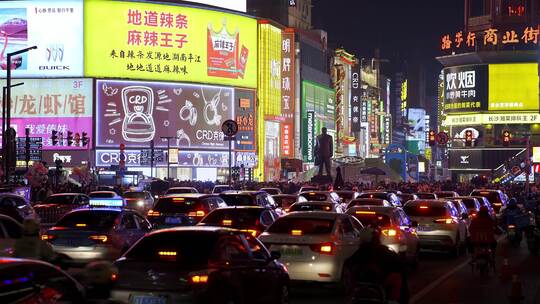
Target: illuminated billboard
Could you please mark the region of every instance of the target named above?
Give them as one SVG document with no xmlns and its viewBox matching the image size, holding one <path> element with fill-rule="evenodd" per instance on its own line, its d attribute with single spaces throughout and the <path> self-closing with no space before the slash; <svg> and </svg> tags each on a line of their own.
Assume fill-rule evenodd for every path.
<svg viewBox="0 0 540 304">
<path fill-rule="evenodd" d="M 122 143 L 129 147 L 149 147 L 150 141 L 154 141 L 156 147 L 165 147 L 168 143 L 161 137 L 170 136 L 175 137 L 171 142 L 171 147 L 186 149 L 226 149 L 228 145 L 221 130 L 222 121 L 235 118 L 234 89 L 226 87 L 172 83 L 98 80 L 96 87 L 96 123 L 97 147 L 117 147 Z"/>
<path fill-rule="evenodd" d="M 79 150 L 88 148 L 61 145 L 53 146 L 50 137 L 53 129 L 66 137 L 69 130 L 74 134 L 79 133 L 82 137 L 82 132 L 86 132 L 88 137 L 93 141 L 92 134 L 92 118 L 93 114 L 92 97 L 92 79 L 19 79 L 25 84 L 12 88 L 11 96 L 12 100 L 11 107 L 11 125 L 16 131 L 18 136 L 24 136 L 26 127 L 30 129 L 30 137 L 43 137 L 43 150 Z M 5 86 L 5 81 L 1 80 L 0 85 Z"/>
<path fill-rule="evenodd" d="M 198 3 L 213 6 L 242 12 L 246 13 L 247 7 L 246 0 L 227 0 L 225 1 L 221 0 L 185 0 L 188 2 Z"/>
<path fill-rule="evenodd" d="M 417 155 L 423 154 L 425 150 L 426 134 L 425 130 L 426 122 L 425 124 L 426 112 L 424 109 L 416 108 L 408 108 L 407 111 L 407 117 L 409 129 L 406 138 L 407 146 L 407 150 L 411 153 Z"/>
<path fill-rule="evenodd" d="M 444 109 L 446 113 L 484 111 L 488 109 L 487 105 L 488 87 L 488 65 L 471 65 L 469 66 L 459 66 L 444 69 Z"/>
<path fill-rule="evenodd" d="M 334 109 L 335 91 L 329 88 L 307 81 L 302 81 L 302 125 L 301 132 L 302 154 L 303 160 L 306 162 L 314 162 L 313 146 L 317 135 L 320 134 L 322 127 L 326 127 L 331 135 L 335 129 L 334 116 Z"/>
<path fill-rule="evenodd" d="M 255 20 L 248 17 L 227 13 L 190 7 L 134 2 L 87 0 L 84 5 L 85 19 L 84 33 L 85 41 L 85 74 L 93 77 L 142 79 L 208 83 L 253 88 L 257 87 L 257 24 Z"/>
<path fill-rule="evenodd" d="M 7 54 L 13 52 L 37 45 L 37 49 L 12 57 L 12 77 L 83 77 L 83 0 L 37 1 L 0 1 L 0 77 L 6 77 L 7 63 Z"/>
<path fill-rule="evenodd" d="M 489 111 L 524 111 L 531 110 L 535 111 L 539 109 L 539 88 L 538 63 L 516 63 L 514 64 L 489 64 Z"/>
</svg>

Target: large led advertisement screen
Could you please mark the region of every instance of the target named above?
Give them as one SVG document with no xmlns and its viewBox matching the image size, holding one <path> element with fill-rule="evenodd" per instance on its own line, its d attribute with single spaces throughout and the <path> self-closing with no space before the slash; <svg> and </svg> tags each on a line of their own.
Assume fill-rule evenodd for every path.
<svg viewBox="0 0 540 304">
<path fill-rule="evenodd" d="M 98 136 L 97 147 L 118 147 L 122 143 L 129 147 L 149 147 L 150 141 L 154 141 L 156 147 L 166 147 L 168 142 L 161 137 L 172 136 L 171 147 L 177 147 L 183 149 L 227 149 L 228 145 L 221 130 L 221 125 L 226 119 L 235 119 L 234 89 L 226 87 L 171 83 L 103 80 L 98 80 L 96 86 L 96 132 Z"/>
<path fill-rule="evenodd" d="M 471 65 L 469 66 L 459 66 L 444 69 L 444 111 L 448 113 L 461 112 L 468 112 L 483 111 L 487 110 L 488 82 L 488 65 Z"/>
<path fill-rule="evenodd" d="M 406 134 L 407 150 L 411 153 L 417 155 L 424 154 L 425 149 L 426 137 L 426 133 L 425 129 L 426 123 L 425 116 L 426 118 L 426 113 L 425 109 L 415 108 L 408 108 L 407 111 L 407 117 L 409 129 L 407 135 Z"/>
<path fill-rule="evenodd" d="M 489 111 L 537 111 L 539 108 L 539 87 L 538 64 L 534 63 L 517 63 L 515 64 L 490 64 L 489 69 Z"/>
<path fill-rule="evenodd" d="M 0 1 L 0 77 L 5 78 L 7 67 L 7 54 L 13 52 L 37 45 L 37 49 L 12 57 L 12 77 L 83 77 L 83 0 L 36 0 L 34 1 Z"/>
<path fill-rule="evenodd" d="M 85 11 L 85 74 L 93 77 L 112 78 L 123 78 L 208 83 L 253 88 L 257 87 L 257 24 L 255 19 L 233 14 L 190 7 L 147 3 L 94 0 L 87 0 L 84 7 Z"/>
</svg>

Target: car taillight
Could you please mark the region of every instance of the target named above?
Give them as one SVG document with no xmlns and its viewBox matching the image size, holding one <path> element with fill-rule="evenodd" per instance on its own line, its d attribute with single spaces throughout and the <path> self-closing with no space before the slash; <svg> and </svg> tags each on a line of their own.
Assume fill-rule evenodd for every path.
<svg viewBox="0 0 540 304">
<path fill-rule="evenodd" d="M 514 229 L 515 227 L 515 225 L 508 225 L 509 230 L 510 229 Z"/>
<path fill-rule="evenodd" d="M 471 211 L 470 216 L 475 217 L 477 216 L 477 213 L 476 212 L 472 212 Z"/>
<path fill-rule="evenodd" d="M 149 210 L 147 214 L 147 216 L 156 217 L 156 216 L 160 216 L 160 212 L 151 210 Z"/>
<path fill-rule="evenodd" d="M 109 241 L 109 237 L 106 235 L 90 235 L 89 238 L 90 239 L 95 241 L 99 243 L 107 243 Z"/>
<path fill-rule="evenodd" d="M 394 229 L 390 229 L 392 228 L 388 229 L 383 229 L 381 232 L 384 236 L 393 237 L 398 235 L 398 230 Z"/>
<path fill-rule="evenodd" d="M 111 273 L 111 278 L 110 278 L 112 282 L 114 282 L 118 280 L 118 274 L 114 273 L 112 275 Z"/>
<path fill-rule="evenodd" d="M 243 229 L 240 231 L 245 232 L 250 234 L 254 237 L 257 237 L 259 233 L 259 231 L 258 230 L 250 229 Z"/>
<path fill-rule="evenodd" d="M 191 282 L 195 284 L 203 284 L 208 282 L 208 276 L 206 275 L 195 275 L 191 277 Z"/>
<path fill-rule="evenodd" d="M 435 223 L 444 224 L 451 224 L 455 223 L 454 219 L 450 218 L 441 218 L 443 219 L 438 219 L 434 220 Z"/>
<path fill-rule="evenodd" d="M 205 212 L 201 210 L 199 210 L 194 212 L 190 212 L 189 211 L 188 216 L 193 217 L 203 217 L 205 216 Z"/>
<path fill-rule="evenodd" d="M 315 252 L 317 252 L 323 254 L 333 254 L 334 250 L 334 247 L 332 243 L 324 243 L 322 244 L 316 244 L 310 245 L 310 249 Z"/>
<path fill-rule="evenodd" d="M 44 234 L 42 235 L 41 236 L 41 240 L 48 241 L 50 241 L 56 238 L 56 237 L 57 236 L 48 234 Z"/>
</svg>

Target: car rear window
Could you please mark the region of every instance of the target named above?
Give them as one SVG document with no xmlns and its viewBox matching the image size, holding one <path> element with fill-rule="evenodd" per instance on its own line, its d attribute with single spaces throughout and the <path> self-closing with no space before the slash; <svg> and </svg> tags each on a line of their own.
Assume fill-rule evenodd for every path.
<svg viewBox="0 0 540 304">
<path fill-rule="evenodd" d="M 249 195 L 242 195 L 229 194 L 225 195 L 222 195 L 221 198 L 225 201 L 228 206 L 254 206 L 256 205 L 253 198 Z"/>
<path fill-rule="evenodd" d="M 440 206 L 431 206 L 417 205 L 413 205 L 411 206 L 406 206 L 405 205 L 404 210 L 408 216 L 413 217 L 411 216 L 422 217 L 440 217 L 447 216 L 448 212 L 447 208 Z"/>
<path fill-rule="evenodd" d="M 443 198 L 454 197 L 454 193 L 450 192 L 438 192 L 440 193 L 436 193 L 437 197 L 439 198 Z"/>
<path fill-rule="evenodd" d="M 462 201 L 466 207 L 470 209 L 471 208 L 476 208 L 477 206 L 474 199 L 462 199 Z"/>
<path fill-rule="evenodd" d="M 297 201 L 295 197 L 282 197 L 274 196 L 273 198 L 277 205 L 278 206 L 282 208 L 288 208 Z"/>
<path fill-rule="evenodd" d="M 351 199 L 353 196 L 353 192 L 339 192 L 341 193 L 337 193 L 340 198 L 345 199 Z"/>
<path fill-rule="evenodd" d="M 72 204 L 74 199 L 74 196 L 72 195 L 54 195 L 47 197 L 47 198 L 44 203 L 49 204 L 65 205 Z"/>
<path fill-rule="evenodd" d="M 305 198 L 309 201 L 324 201 L 327 199 L 327 195 L 326 194 L 314 193 L 303 193 L 299 196 L 301 196 Z"/>
<path fill-rule="evenodd" d="M 127 192 L 123 194 L 124 199 L 125 198 L 131 198 L 142 199 L 146 198 L 146 193 L 142 192 Z"/>
<path fill-rule="evenodd" d="M 329 211 L 333 210 L 331 204 L 307 204 L 303 203 L 301 204 L 295 204 L 291 206 L 289 211 L 291 212 L 298 211 Z"/>
<path fill-rule="evenodd" d="M 491 204 L 502 204 L 502 202 L 500 196 L 498 192 L 488 191 L 473 191 L 472 195 L 475 196 L 479 196 L 486 197 Z"/>
<path fill-rule="evenodd" d="M 155 262 L 158 261 L 174 263 L 176 267 L 183 269 L 203 269 L 208 267 L 208 262 L 216 245 L 218 239 L 218 235 L 214 233 L 180 232 L 169 232 L 165 233 L 160 233 L 147 236 L 142 239 L 125 254 L 126 258 L 141 261 Z"/>
<path fill-rule="evenodd" d="M 418 193 L 417 196 L 421 199 L 434 199 L 437 197 L 433 194 L 429 193 Z"/>
<path fill-rule="evenodd" d="M 368 205 L 375 206 L 384 206 L 384 201 L 380 199 L 358 199 L 350 202 L 349 207 L 349 208 L 355 206 L 364 206 Z"/>
<path fill-rule="evenodd" d="M 414 197 L 413 195 L 407 194 L 403 194 L 399 196 L 401 200 L 401 201 L 406 202 L 413 199 Z"/>
<path fill-rule="evenodd" d="M 387 194 L 385 193 L 364 193 L 359 196 L 359 198 L 374 198 L 383 199 L 387 199 Z"/>
<path fill-rule="evenodd" d="M 206 210 L 200 200 L 190 198 L 176 197 L 165 197 L 159 199 L 153 209 L 155 211 L 163 213 L 188 213 L 192 211 L 201 210 Z"/>
<path fill-rule="evenodd" d="M 263 209 L 217 209 L 211 212 L 208 216 L 204 218 L 201 222 L 207 225 L 222 226 L 237 228 L 242 228 L 255 227 L 259 225 L 260 218 L 260 214 Z"/>
<path fill-rule="evenodd" d="M 300 231 L 302 235 L 308 235 L 327 234 L 332 232 L 334 225 L 335 220 L 331 219 L 313 219 L 303 218 L 285 217 L 277 220 L 268 230 L 268 232 L 273 233 L 286 234 L 290 234 L 293 230 Z"/>
<path fill-rule="evenodd" d="M 89 210 L 87 211 L 81 211 L 69 213 L 59 220 L 55 226 L 59 227 L 78 228 L 83 228 L 86 230 L 107 230 L 113 227 L 114 224 L 120 213 L 115 211 L 97 210 Z"/>
<path fill-rule="evenodd" d="M 352 215 L 355 217 L 365 226 L 378 227 L 386 227 L 391 225 L 389 216 L 382 214 L 377 214 L 376 212 L 364 211 L 357 211 Z"/>
<path fill-rule="evenodd" d="M 112 198 L 116 196 L 116 194 L 111 192 L 101 192 L 97 193 L 90 193 L 89 196 L 91 198 Z"/>
<path fill-rule="evenodd" d="M 166 194 L 178 194 L 193 193 L 193 190 L 191 189 L 181 188 L 177 188 L 175 189 L 168 189 L 166 192 Z"/>
</svg>

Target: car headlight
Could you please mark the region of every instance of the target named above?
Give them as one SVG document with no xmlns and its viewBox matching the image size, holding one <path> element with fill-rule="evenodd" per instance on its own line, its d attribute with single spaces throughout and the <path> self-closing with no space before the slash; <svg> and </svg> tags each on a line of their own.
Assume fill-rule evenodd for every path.
<svg viewBox="0 0 540 304">
<path fill-rule="evenodd" d="M 143 200 L 139 200 L 138 202 L 137 200 L 137 206 L 142 207 L 144 206 L 144 201 Z"/>
</svg>

